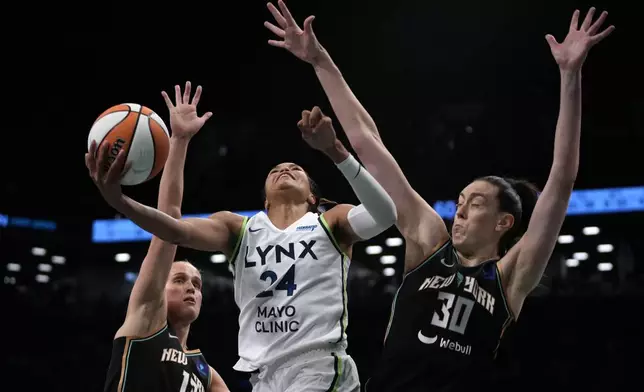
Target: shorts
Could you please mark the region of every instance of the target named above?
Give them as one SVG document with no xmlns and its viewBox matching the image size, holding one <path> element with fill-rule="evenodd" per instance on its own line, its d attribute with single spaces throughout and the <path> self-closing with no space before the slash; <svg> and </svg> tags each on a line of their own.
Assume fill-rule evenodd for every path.
<svg viewBox="0 0 644 392">
<path fill-rule="evenodd" d="M 260 371 L 252 373 L 250 380 L 253 387 L 252 392 L 325 392 L 329 391 L 340 392 L 360 392 L 360 383 L 356 365 L 352 358 L 343 351 L 334 352 L 321 350 L 315 350 L 296 357 L 283 363 L 277 367 L 264 367 Z"/>
</svg>

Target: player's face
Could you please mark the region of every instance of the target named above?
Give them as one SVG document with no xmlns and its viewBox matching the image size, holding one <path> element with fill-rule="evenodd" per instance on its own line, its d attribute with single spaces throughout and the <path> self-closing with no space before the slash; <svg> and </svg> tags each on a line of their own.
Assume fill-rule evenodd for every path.
<svg viewBox="0 0 644 392">
<path fill-rule="evenodd" d="M 189 323 L 196 320 L 200 312 L 202 301 L 202 285 L 201 274 L 194 266 L 186 262 L 175 262 L 172 266 L 169 278 L 166 284 L 165 290 L 169 317 L 178 320 Z"/>
<path fill-rule="evenodd" d="M 267 200 L 275 199 L 276 196 L 286 194 L 295 201 L 299 202 L 304 201 L 312 197 L 308 176 L 304 170 L 297 164 L 286 162 L 275 166 L 269 173 L 266 179 L 265 184 L 266 196 Z"/>
<path fill-rule="evenodd" d="M 508 214 L 499 211 L 499 205 L 497 197 L 498 187 L 484 181 L 474 181 L 465 188 L 459 196 L 452 231 L 453 244 L 462 252 L 472 253 L 481 248 L 487 246 L 491 243 L 498 243 L 501 236 L 507 229 Z"/>
</svg>

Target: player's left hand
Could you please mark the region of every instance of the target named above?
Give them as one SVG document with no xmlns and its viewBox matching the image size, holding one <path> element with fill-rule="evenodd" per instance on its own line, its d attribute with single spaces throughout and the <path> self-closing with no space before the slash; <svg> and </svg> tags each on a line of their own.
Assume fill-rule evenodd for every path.
<svg viewBox="0 0 644 392">
<path fill-rule="evenodd" d="M 593 24 L 593 17 L 595 13 L 595 9 L 593 6 L 588 12 L 581 26 L 578 26 L 580 12 L 577 9 L 573 14 L 568 34 L 562 43 L 558 43 L 551 34 L 545 35 L 553 56 L 562 71 L 576 71 L 580 70 L 591 47 L 598 43 L 610 34 L 615 29 L 612 25 L 600 32 L 599 31 L 608 14 L 605 10 Z"/>
<path fill-rule="evenodd" d="M 175 97 L 176 105 L 172 102 L 165 91 L 161 93 L 170 112 L 170 124 L 172 133 L 172 137 L 183 138 L 190 138 L 195 135 L 212 115 L 212 112 L 208 112 L 201 116 L 197 116 L 197 104 L 199 103 L 202 91 L 202 87 L 198 86 L 190 103 L 191 87 L 191 82 L 187 81 L 182 95 L 180 85 L 175 85 Z"/>
<path fill-rule="evenodd" d="M 302 113 L 302 119 L 296 124 L 302 133 L 302 137 L 305 142 L 315 149 L 325 152 L 334 148 L 337 140 L 335 131 L 330 118 L 322 113 L 319 107 L 315 106 L 311 111 L 305 110 Z"/>
</svg>

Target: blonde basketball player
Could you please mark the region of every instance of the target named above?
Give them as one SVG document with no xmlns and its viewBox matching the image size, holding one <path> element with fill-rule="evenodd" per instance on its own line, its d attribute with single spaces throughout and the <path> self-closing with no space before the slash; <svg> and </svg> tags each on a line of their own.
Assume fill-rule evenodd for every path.
<svg viewBox="0 0 644 392">
<path fill-rule="evenodd" d="M 327 155 L 349 182 L 362 204 L 358 206 L 342 204 L 318 214 L 320 196 L 305 171 L 296 163 L 282 163 L 271 169 L 265 181 L 265 212 L 261 212 L 249 219 L 227 211 L 218 212 L 206 219 L 180 219 L 143 205 L 123 195 L 118 179 L 124 165 L 124 155 L 117 157 L 107 175 L 111 180 L 99 187 L 105 199 L 116 209 L 131 219 L 143 229 L 169 242 L 200 250 L 225 252 L 234 268 L 235 300 L 240 309 L 239 358 L 234 369 L 250 373 L 254 392 L 359 391 L 360 386 L 355 363 L 346 353 L 347 302 L 346 281 L 352 246 L 355 242 L 371 238 L 393 225 L 397 217 L 393 201 L 376 181 L 347 151 L 337 138 L 330 119 L 315 107 L 311 112 L 305 110 L 298 125 L 306 142 Z"/>
<path fill-rule="evenodd" d="M 191 324 L 195 321 L 200 312 L 202 298 L 201 289 L 201 276 L 198 270 L 188 262 L 173 262 L 176 251 L 175 245 L 153 237 L 130 296 L 125 320 L 114 337 L 112 355 L 104 388 L 104 392 L 148 392 L 152 391 L 171 392 L 201 391 L 222 392 L 229 391 L 223 380 L 207 363 L 199 350 L 187 350 L 187 340 Z M 161 210 L 179 219 L 183 190 L 183 171 L 188 143 L 191 137 L 199 131 L 211 113 L 198 117 L 195 109 L 201 95 L 201 87 L 197 88 L 192 103 L 189 102 L 191 86 L 188 81 L 182 98 L 179 86 L 175 87 L 176 107 L 163 92 L 170 112 L 170 122 L 173 133 L 170 143 L 170 150 L 161 179 L 158 205 Z M 119 179 L 105 175 L 102 165 L 97 165 L 108 156 L 103 148 L 98 160 L 94 158 L 97 146 L 93 145 L 85 159 L 92 178 L 100 189 Z"/>
</svg>

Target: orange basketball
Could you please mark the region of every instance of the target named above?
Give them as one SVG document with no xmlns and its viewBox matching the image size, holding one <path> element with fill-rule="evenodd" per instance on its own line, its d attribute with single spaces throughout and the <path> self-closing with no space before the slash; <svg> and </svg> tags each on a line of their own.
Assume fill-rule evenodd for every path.
<svg viewBox="0 0 644 392">
<path fill-rule="evenodd" d="M 88 139 L 88 150 L 94 140 L 99 148 L 106 142 L 109 146 L 108 159 L 110 164 L 115 160 L 119 152 L 124 149 L 127 155 L 126 162 L 131 164 L 131 168 L 121 180 L 121 185 L 135 185 L 140 184 L 156 176 L 164 166 L 169 152 L 169 134 L 168 129 L 161 118 L 149 108 L 136 104 L 121 104 L 112 107 L 103 112 L 95 121 L 90 131 Z"/>
</svg>

